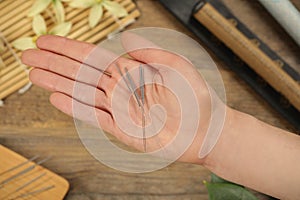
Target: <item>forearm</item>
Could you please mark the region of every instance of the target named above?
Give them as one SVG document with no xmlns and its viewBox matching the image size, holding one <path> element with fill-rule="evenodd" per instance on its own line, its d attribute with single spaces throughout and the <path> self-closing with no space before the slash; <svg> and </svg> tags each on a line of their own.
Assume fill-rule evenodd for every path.
<svg viewBox="0 0 300 200">
<path fill-rule="evenodd" d="M 294 199 L 299 198 L 300 194 L 299 186 L 300 182 L 300 137 L 285 131 L 271 126 L 256 119 L 252 116 L 229 109 L 227 118 L 223 132 L 216 146 L 206 159 L 204 165 L 213 172 L 226 179 L 276 197 L 286 199 Z"/>
</svg>

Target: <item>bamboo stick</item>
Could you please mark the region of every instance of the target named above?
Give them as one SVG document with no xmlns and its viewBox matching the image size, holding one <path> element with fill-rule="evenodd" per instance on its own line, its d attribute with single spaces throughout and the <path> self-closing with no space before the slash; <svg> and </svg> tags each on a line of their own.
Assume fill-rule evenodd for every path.
<svg viewBox="0 0 300 200">
<path fill-rule="evenodd" d="M 17 31 L 19 31 L 17 30 L 21 27 L 23 27 L 30 23 L 31 24 L 30 22 L 32 21 L 28 19 L 30 18 L 27 19 L 29 20 L 25 20 L 23 19 L 19 21 L 15 24 L 2 31 L 3 35 L 9 35 Z"/>
<path fill-rule="evenodd" d="M 22 73 L 26 71 L 22 68 L 24 67 L 22 67 L 21 66 L 16 68 L 13 70 L 9 72 L 11 73 L 9 73 L 4 76 L 0 78 L 0 86 L 13 77 L 20 73 Z"/>
<path fill-rule="evenodd" d="M 0 17 L 4 16 L 8 13 L 13 10 L 21 4 L 23 3 L 22 1 L 18 1 L 14 0 L 15 1 L 5 1 L 1 2 L 1 6 L 0 10 L 1 9 L 3 10 L 0 15 Z"/>
<path fill-rule="evenodd" d="M 14 59 L 14 61 L 12 62 L 6 67 L 1 70 L 0 71 L 0 78 L 3 77 L 3 76 L 14 68 L 19 66 L 21 63 L 21 61 L 15 60 L 15 57 L 11 54 L 12 59 Z M 21 52 L 17 52 L 16 55 L 19 59 L 20 57 Z M 24 66 L 26 67 L 25 64 Z"/>
<path fill-rule="evenodd" d="M 73 10 L 75 8 L 68 6 L 65 8 L 65 12 L 67 13 Z M 114 1 L 119 3 L 123 1 L 121 0 L 114 0 Z M 67 2 L 66 4 L 68 4 Z"/>
<path fill-rule="evenodd" d="M 16 63 L 13 63 L 9 65 L 1 70 L 0 71 L 0 79 L 5 75 L 15 68 L 16 67 L 18 66 L 18 62 L 14 62 Z"/>
<path fill-rule="evenodd" d="M 13 85 L 17 82 L 22 79 L 28 79 L 28 77 L 27 72 L 26 74 L 23 70 L 23 73 L 20 73 L 15 76 L 2 84 L 0 84 L 0 93 L 5 91 L 8 88 Z"/>
<path fill-rule="evenodd" d="M 101 22 L 100 26 L 98 26 L 93 29 L 89 31 L 89 35 L 93 35 L 100 31 L 101 30 L 100 28 L 102 24 Z M 135 4 L 131 3 L 133 4 L 128 5 L 126 8 L 127 11 L 131 11 L 135 9 Z M 112 17 L 108 18 L 113 20 L 112 23 L 116 22 L 114 17 Z M 125 20 L 128 18 L 126 17 L 122 19 L 121 18 L 120 22 Z M 120 24 L 116 23 L 117 26 L 120 26 L 118 25 Z M 132 14 L 132 13 L 128 15 L 128 16 Z"/>
<path fill-rule="evenodd" d="M 32 20 L 29 18 L 25 18 L 24 21 L 26 21 L 26 25 L 19 27 L 18 31 L 14 31 L 13 33 L 9 34 L 7 34 L 4 30 L 4 34 L 8 40 L 13 41 L 21 37 L 31 36 L 35 35 L 35 34 L 32 29 Z M 46 25 L 49 32 L 49 26 L 50 28 L 53 23 L 54 22 L 51 22 L 49 17 L 47 18 L 45 18 Z"/>
<path fill-rule="evenodd" d="M 82 12 L 83 12 L 87 15 L 89 14 L 90 10 L 90 8 L 81 8 L 83 9 L 77 8 L 73 8 L 69 6 L 65 9 L 66 17 L 66 21 L 68 21 L 72 19 Z M 125 3 L 125 4 L 131 1 L 129 0 L 116 0 L 116 2 L 121 3 L 119 4 L 124 5 L 124 1 Z"/>
<path fill-rule="evenodd" d="M 12 62 L 6 67 L 1 70 L 0 71 L 0 78 L 10 71 L 14 68 L 21 64 L 21 60 L 20 62 L 16 60 L 15 59 L 13 55 L 11 57 L 15 60 Z M 15 54 L 18 55 L 16 56 L 20 57 L 20 52 L 19 52 Z"/>
<path fill-rule="evenodd" d="M 17 79 L 16 84 L 13 85 L 9 88 L 4 91 L 3 90 L 0 94 L 0 99 L 2 99 L 13 93 L 24 86 L 30 82 L 28 78 L 24 78 L 26 79 L 20 79 L 20 81 L 18 81 Z"/>
<path fill-rule="evenodd" d="M 4 9 L 2 8 L 7 7 L 7 5 L 12 3 L 14 1 L 10 0 L 7 0 L 9 1 L 2 1 L 0 5 L 0 9 Z M 0 17 L 1 16 L 6 13 L 1 13 Z"/>
<path fill-rule="evenodd" d="M 99 41 L 99 40 L 104 38 L 105 37 L 111 32 L 120 27 L 119 26 L 118 24 L 114 24 L 112 25 L 108 28 L 98 34 L 93 36 L 88 39 L 86 39 L 86 42 L 94 43 Z M 137 10 L 134 11 L 125 18 L 121 20 L 122 25 L 123 24 L 127 22 L 126 21 L 134 19 L 140 16 L 140 12 Z"/>
<path fill-rule="evenodd" d="M 17 21 L 23 18 L 25 16 L 21 14 L 18 13 L 20 13 L 29 7 L 31 3 L 30 1 L 25 1 L 23 5 L 25 5 L 20 7 L 15 8 L 12 12 L 10 12 L 3 17 L 1 17 L 0 22 L 0 30 L 5 30 L 8 26 L 12 26 Z"/>
<path fill-rule="evenodd" d="M 97 31 L 101 30 L 109 25 L 114 22 L 114 18 L 108 13 L 106 13 L 105 16 L 104 21 L 103 21 L 96 26 L 93 30 L 91 30 L 88 24 L 83 22 L 79 22 L 80 24 L 80 29 L 77 30 L 72 32 L 68 37 L 74 39 L 81 40 L 82 42 L 81 36 L 82 38 L 82 34 L 88 31 L 89 31 L 89 35 L 91 31 L 97 30 Z M 131 11 L 135 6 L 133 7 L 129 5 L 130 6 L 128 6 L 124 8 L 128 11 Z M 108 18 L 106 18 L 106 16 L 111 16 Z"/>
<path fill-rule="evenodd" d="M 87 24 L 88 22 L 88 20 L 87 15 L 89 14 L 89 10 L 85 10 L 87 11 L 81 13 L 80 15 L 75 15 L 77 16 L 71 19 L 71 20 L 74 25 L 73 27 L 73 31 L 77 29 L 77 28 L 82 26 L 83 24 Z M 126 8 L 131 1 L 129 0 L 125 0 L 120 4 Z M 103 16 L 102 21 L 108 18 L 109 17 L 111 17 L 111 14 L 107 12 L 106 13 L 105 11 Z M 82 20 L 83 19 L 85 20 Z"/>
</svg>

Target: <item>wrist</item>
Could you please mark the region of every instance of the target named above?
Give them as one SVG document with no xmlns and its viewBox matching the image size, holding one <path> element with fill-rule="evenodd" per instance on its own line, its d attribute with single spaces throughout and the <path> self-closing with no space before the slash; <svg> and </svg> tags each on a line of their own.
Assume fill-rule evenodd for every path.
<svg viewBox="0 0 300 200">
<path fill-rule="evenodd" d="M 204 160 L 202 164 L 211 171 L 221 177 L 229 181 L 240 184 L 258 191 L 281 199 L 288 196 L 296 198 L 299 197 L 299 174 L 296 173 L 300 166 L 299 162 L 300 142 L 299 136 L 287 132 L 278 128 L 269 125 L 247 114 L 236 111 L 232 109 L 228 109 L 226 119 L 222 133 L 217 143 L 213 149 Z M 292 176 L 287 176 L 287 174 L 293 174 Z"/>
<path fill-rule="evenodd" d="M 218 168 L 223 168 L 222 164 L 226 161 L 225 160 L 235 156 L 233 155 L 239 151 L 239 147 L 244 141 L 242 133 L 249 129 L 249 127 L 252 127 L 251 124 L 255 125 L 258 120 L 252 116 L 238 111 L 233 109 L 229 107 L 226 107 L 226 115 L 224 125 L 220 136 L 216 144 L 212 150 L 204 159 L 202 165 L 209 169 L 213 171 L 219 171 Z M 252 135 L 255 137 L 255 134 Z"/>
</svg>

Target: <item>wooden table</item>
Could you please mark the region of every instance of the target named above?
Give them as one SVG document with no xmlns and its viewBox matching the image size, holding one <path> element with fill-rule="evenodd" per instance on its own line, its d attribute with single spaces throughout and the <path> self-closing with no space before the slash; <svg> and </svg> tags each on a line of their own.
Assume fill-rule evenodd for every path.
<svg viewBox="0 0 300 200">
<path fill-rule="evenodd" d="M 75 130 L 73 120 L 50 105 L 48 98 L 49 93 L 35 86 L 23 95 L 15 94 L 6 99 L 4 108 L 0 108 L 0 143 L 29 158 L 36 154 L 43 155 L 53 155 L 52 159 L 43 165 L 66 178 L 70 183 L 71 187 L 66 199 L 78 200 L 101 199 L 186 199 L 208 199 L 207 192 L 202 182 L 209 179 L 210 172 L 200 166 L 181 163 L 175 163 L 164 169 L 152 173 L 142 174 L 129 174 L 116 171 L 105 166 L 97 161 L 89 154 L 81 143 Z M 224 0 L 235 14 L 253 30 L 290 64 L 296 66 L 300 61 L 297 57 L 299 50 L 287 35 L 256 1 L 232 0 Z M 293 130 L 292 126 L 275 111 L 243 81 L 226 67 L 222 62 L 212 55 L 218 66 L 223 77 L 227 93 L 227 101 L 230 106 L 241 111 L 251 114 L 266 122 L 285 129 Z M 183 26 L 155 0 L 138 0 L 137 3 L 142 13 L 141 17 L 131 28 L 150 26 L 164 27 L 177 30 L 193 37 L 192 33 Z"/>
</svg>

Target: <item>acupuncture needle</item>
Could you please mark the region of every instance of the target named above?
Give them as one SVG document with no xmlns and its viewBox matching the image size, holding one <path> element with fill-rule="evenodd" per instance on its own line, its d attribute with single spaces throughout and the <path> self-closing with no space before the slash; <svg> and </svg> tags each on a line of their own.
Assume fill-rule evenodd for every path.
<svg viewBox="0 0 300 200">
<path fill-rule="evenodd" d="M 53 185 L 51 185 L 37 190 L 34 190 L 34 191 L 22 194 L 14 198 L 8 199 L 10 200 L 14 200 L 27 197 L 33 195 L 41 193 L 52 189 L 56 187 Z"/>
<path fill-rule="evenodd" d="M 139 99 L 137 95 L 137 94 L 133 88 L 137 88 L 136 87 L 129 73 L 127 68 L 125 66 L 126 78 L 125 77 L 122 72 L 119 66 L 117 64 L 115 65 L 119 73 L 126 84 L 126 85 L 129 90 L 129 91 L 133 93 L 137 102 L 140 108 L 141 106 L 141 105 L 139 101 Z M 127 82 L 128 80 L 129 82 L 129 83 Z M 127 77 L 127 81 L 126 79 Z"/>
<path fill-rule="evenodd" d="M 140 64 L 140 86 L 142 86 L 141 89 L 141 97 L 142 105 L 141 103 L 136 92 L 133 88 L 137 88 L 136 87 L 133 81 L 133 80 L 130 75 L 127 68 L 125 67 L 126 76 L 128 80 L 126 80 L 126 79 L 118 65 L 115 65 L 119 73 L 126 84 L 130 92 L 131 91 L 133 93 L 138 104 L 141 109 L 142 113 L 142 118 L 143 134 L 143 138 L 144 150 L 146 153 L 146 145 L 145 128 L 145 119 L 144 104 L 144 86 L 143 88 L 144 82 L 144 72 L 142 67 Z M 127 81 L 129 81 L 129 85 L 128 83 Z"/>
<path fill-rule="evenodd" d="M 146 140 L 145 123 L 145 114 L 144 105 L 143 103 L 141 104 L 140 100 L 136 92 L 133 88 L 136 88 L 136 85 L 135 85 L 133 80 L 129 73 L 127 68 L 125 67 L 126 76 L 129 82 L 131 90 L 133 93 L 135 97 L 137 102 L 138 102 L 140 108 L 141 108 L 142 113 L 142 117 L 143 135 L 143 140 L 144 150 L 146 153 Z M 144 82 L 144 77 L 141 78 L 141 75 L 145 73 L 143 73 L 143 69 L 140 65 L 140 83 Z M 143 102 L 144 100 L 144 87 L 142 87 L 143 92 L 143 96 L 141 98 Z M 140 84 L 140 88 L 142 86 L 144 86 Z"/>
<path fill-rule="evenodd" d="M 46 158 L 30 166 L 16 174 L 6 179 L 0 183 L 0 188 L 1 188 L 5 185 L 19 177 L 31 171 L 37 166 L 49 160 L 51 158 L 49 157 Z"/>
<path fill-rule="evenodd" d="M 14 194 L 15 194 L 21 190 L 32 184 L 40 179 L 46 175 L 46 172 L 43 173 L 36 177 L 28 181 L 22 185 L 20 186 L 12 192 L 6 196 L 5 195 L 5 199 L 7 199 L 7 197 L 12 196 Z"/>
<path fill-rule="evenodd" d="M 14 171 L 14 170 L 19 168 L 27 164 L 28 163 L 33 161 L 37 159 L 38 158 L 40 157 L 37 155 L 35 156 L 34 156 L 31 158 L 19 164 L 18 165 L 11 168 L 1 173 L 0 172 L 0 176 L 1 176 L 9 172 Z"/>
<path fill-rule="evenodd" d="M 144 105 L 143 103 L 141 104 L 140 100 L 136 92 L 133 88 L 136 88 L 136 86 L 130 74 L 129 73 L 127 68 L 125 67 L 126 76 L 129 82 L 131 90 L 134 94 L 137 102 L 138 102 L 140 108 L 141 108 L 142 113 L 142 117 L 143 135 L 143 140 L 144 150 L 146 153 L 146 145 L 145 128 L 145 118 Z M 144 82 L 144 78 L 143 76 L 141 81 L 140 79 L 140 87 L 144 90 L 144 86 L 143 88 Z M 143 74 L 143 69 L 141 65 L 140 66 L 140 77 L 141 79 L 141 74 Z M 143 102 L 144 100 L 144 91 L 143 92 L 143 96 L 141 98 Z M 143 84 L 142 86 L 141 84 L 142 82 Z"/>
<path fill-rule="evenodd" d="M 144 90 L 144 83 L 145 85 L 144 78 L 144 69 L 141 64 L 139 68 L 140 70 L 140 81 L 141 95 L 141 100 L 143 105 L 144 103 L 144 97 L 145 99 Z"/>
<path fill-rule="evenodd" d="M 108 76 L 110 77 L 113 75 L 111 73 L 101 69 L 98 67 L 92 66 L 92 65 L 87 63 L 83 63 L 82 61 L 72 58 L 69 58 L 76 61 L 82 64 L 83 65 L 85 65 L 94 69 L 95 69 Z"/>
<path fill-rule="evenodd" d="M 129 82 L 129 83 L 131 90 L 131 91 L 134 95 L 139 106 L 140 107 L 142 108 L 142 106 L 139 100 L 139 98 L 134 88 L 136 88 L 136 86 L 130 74 L 129 73 L 127 68 L 125 66 L 124 70 L 125 68 L 125 74 Z"/>
<path fill-rule="evenodd" d="M 22 185 L 15 190 L 14 192 L 17 192 L 21 190 L 30 185 L 36 181 L 40 179 L 47 174 L 46 173 L 45 171 L 44 173 L 43 173 L 27 182 Z"/>
<path fill-rule="evenodd" d="M 131 90 L 131 89 L 128 83 L 124 77 L 124 76 L 120 68 L 116 63 L 115 66 L 117 69 L 120 75 L 124 81 L 126 85 L 129 90 L 130 92 Z"/>
<path fill-rule="evenodd" d="M 139 69 L 140 75 L 140 83 L 141 97 L 142 105 L 144 108 L 144 97 L 145 99 L 144 88 L 145 84 L 144 79 L 144 69 L 141 64 L 139 67 L 140 71 Z M 143 134 L 143 138 L 144 152 L 146 152 L 146 143 L 145 122 L 145 113 L 143 108 L 142 110 L 142 122 Z"/>
</svg>

